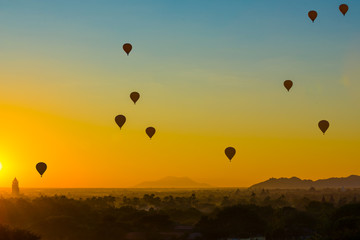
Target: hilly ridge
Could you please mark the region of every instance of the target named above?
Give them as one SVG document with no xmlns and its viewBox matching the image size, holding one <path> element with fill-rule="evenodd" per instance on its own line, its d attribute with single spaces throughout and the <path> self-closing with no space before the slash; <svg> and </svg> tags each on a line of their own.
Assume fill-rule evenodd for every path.
<svg viewBox="0 0 360 240">
<path fill-rule="evenodd" d="M 250 188 L 278 189 L 301 189 L 314 187 L 315 188 L 360 188 L 360 176 L 352 175 L 347 177 L 335 178 L 336 177 L 325 179 L 320 179 L 315 181 L 311 180 L 303 180 L 299 178 L 295 177 L 289 178 L 271 178 L 263 182 L 258 183 L 251 186 Z"/>
</svg>

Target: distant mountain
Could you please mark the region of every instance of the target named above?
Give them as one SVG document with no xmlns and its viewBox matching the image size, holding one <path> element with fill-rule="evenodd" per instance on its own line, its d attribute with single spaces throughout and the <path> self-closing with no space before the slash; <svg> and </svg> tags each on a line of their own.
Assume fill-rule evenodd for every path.
<svg viewBox="0 0 360 240">
<path fill-rule="evenodd" d="M 137 188 L 207 188 L 211 187 L 210 185 L 203 183 L 199 183 L 194 181 L 189 178 L 183 177 L 173 177 L 169 176 L 156 181 L 149 181 L 141 183 L 135 186 Z"/>
<path fill-rule="evenodd" d="M 302 180 L 296 177 L 288 178 L 271 178 L 268 180 L 251 186 L 250 188 L 276 189 L 291 189 L 312 188 L 310 187 L 319 188 L 360 188 L 360 176 L 355 175 L 351 175 L 351 176 L 343 178 L 336 178 L 322 179 L 314 181 L 310 180 Z"/>
</svg>

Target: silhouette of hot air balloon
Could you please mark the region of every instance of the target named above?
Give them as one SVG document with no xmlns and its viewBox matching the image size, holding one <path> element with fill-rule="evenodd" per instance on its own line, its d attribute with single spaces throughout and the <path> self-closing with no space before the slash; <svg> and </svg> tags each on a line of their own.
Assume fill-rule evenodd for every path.
<svg viewBox="0 0 360 240">
<path fill-rule="evenodd" d="M 231 163 L 231 160 L 234 156 L 236 152 L 236 150 L 232 147 L 227 147 L 225 150 L 225 154 L 230 161 Z"/>
<path fill-rule="evenodd" d="M 319 121 L 318 125 L 320 129 L 323 133 L 324 135 L 325 133 L 329 127 L 329 122 L 325 120 L 320 120 L 322 121 Z"/>
<path fill-rule="evenodd" d="M 39 173 L 41 176 L 42 178 L 42 176 L 46 170 L 47 169 L 47 165 L 45 163 L 41 162 L 39 162 L 38 164 L 37 162 L 36 168 Z"/>
<path fill-rule="evenodd" d="M 349 8 L 348 5 L 344 4 L 341 4 L 339 7 L 339 9 L 344 16 L 345 16 L 345 15 L 347 12 Z"/>
<path fill-rule="evenodd" d="M 121 130 L 121 128 L 124 124 L 126 121 L 126 117 L 122 115 L 118 115 L 115 117 L 115 121 L 120 128 Z"/>
<path fill-rule="evenodd" d="M 284 83 L 285 88 L 289 91 L 293 85 L 293 82 L 290 80 L 285 80 Z"/>
<path fill-rule="evenodd" d="M 154 127 L 149 127 L 147 128 L 146 129 L 146 133 L 149 137 L 151 139 L 153 135 L 154 135 L 156 131 Z"/>
<path fill-rule="evenodd" d="M 135 105 L 136 103 L 140 97 L 140 94 L 137 92 L 132 92 L 130 95 L 131 100 L 134 102 Z"/>
<path fill-rule="evenodd" d="M 128 56 L 129 54 L 130 53 L 132 49 L 132 45 L 129 43 L 125 43 L 123 46 L 123 50 L 125 51 Z"/>
<path fill-rule="evenodd" d="M 309 11 L 308 14 L 309 17 L 312 21 L 313 23 L 314 21 L 317 17 L 317 12 L 313 10 Z"/>
</svg>

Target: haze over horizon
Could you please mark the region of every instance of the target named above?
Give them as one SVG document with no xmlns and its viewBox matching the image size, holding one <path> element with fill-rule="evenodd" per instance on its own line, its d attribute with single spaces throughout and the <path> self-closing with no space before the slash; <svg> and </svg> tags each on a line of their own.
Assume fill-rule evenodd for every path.
<svg viewBox="0 0 360 240">
<path fill-rule="evenodd" d="M 291 2 L 283 0 L 273 1 L 229 1 L 226 5 L 216 1 L 191 1 L 171 2 L 160 0 L 151 3 L 140 1 L 59 1 L 0 1 L 0 107 L 1 111 L 0 126 L 0 187 L 9 187 L 15 176 L 19 179 L 20 187 L 56 188 L 61 187 L 130 187 L 142 182 L 154 180 L 167 176 L 187 176 L 195 181 L 221 187 L 246 187 L 273 177 L 296 177 L 315 180 L 324 178 L 360 175 L 360 153 L 358 149 L 360 142 L 360 69 L 359 26 L 360 20 L 360 1 L 346 1 L 350 8 L 346 16 L 342 16 L 337 7 L 343 2 L 331 0 Z M 121 131 L 113 120 L 117 114 L 125 114 L 127 121 Z M 230 163 L 223 152 L 228 145 L 236 148 L 236 154 Z M 324 119 L 331 123 L 325 135 L 318 129 L 317 122 Z M 48 168 L 41 178 L 34 166 L 39 162 L 46 162 Z M 131 91 L 138 91 L 141 96 L 135 106 L 129 98 Z M 320 14 L 313 24 L 308 18 L 307 12 L 314 9 Z M 156 133 L 150 141 L 145 133 L 145 127 L 156 127 Z M 288 93 L 282 85 L 285 79 L 291 79 L 295 84 Z M 128 41 L 134 47 L 128 57 L 121 46 Z"/>
<path fill-rule="evenodd" d="M 350 176 L 338 177 L 331 177 L 323 179 L 301 179 L 295 176 L 289 177 L 284 177 L 264 179 L 262 181 L 252 184 L 249 186 L 233 186 L 229 188 L 249 188 L 278 189 L 285 189 L 288 185 L 290 190 L 295 187 L 304 188 L 308 188 L 313 187 L 318 188 L 337 188 L 341 187 L 350 188 L 356 188 L 360 187 L 360 176 L 356 175 L 348 175 Z M 205 189 L 228 188 L 228 187 L 219 186 L 207 184 L 206 182 L 199 182 L 187 177 L 166 176 L 165 177 L 147 181 L 146 180 L 130 187 L 122 187 L 118 189 L 163 189 Z M 60 187 L 59 189 L 78 189 L 76 188 L 85 189 L 115 189 L 118 187 L 89 187 L 85 188 L 81 187 Z M 21 187 L 21 189 L 40 189 L 37 187 L 33 187 Z M 11 190 L 11 186 L 1 187 L 2 188 Z M 51 187 L 47 189 L 58 189 Z"/>
</svg>

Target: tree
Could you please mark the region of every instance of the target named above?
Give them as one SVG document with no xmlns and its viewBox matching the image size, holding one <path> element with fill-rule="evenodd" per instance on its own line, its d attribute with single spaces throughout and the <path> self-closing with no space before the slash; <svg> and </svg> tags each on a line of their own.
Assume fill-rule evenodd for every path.
<svg viewBox="0 0 360 240">
<path fill-rule="evenodd" d="M 39 236 L 35 235 L 32 233 L 25 230 L 18 229 L 14 229 L 1 225 L 0 226 L 0 240 L 37 240 L 41 239 Z"/>
</svg>

